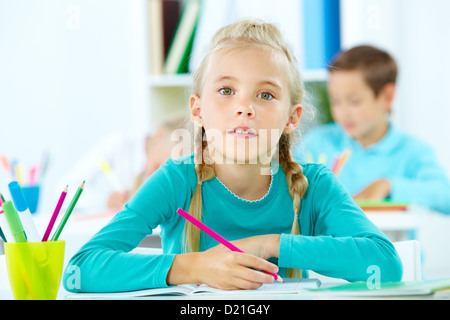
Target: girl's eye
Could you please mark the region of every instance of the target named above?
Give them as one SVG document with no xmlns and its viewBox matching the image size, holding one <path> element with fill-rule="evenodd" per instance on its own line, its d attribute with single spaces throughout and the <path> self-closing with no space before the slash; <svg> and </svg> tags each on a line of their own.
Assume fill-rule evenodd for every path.
<svg viewBox="0 0 450 320">
<path fill-rule="evenodd" d="M 219 90 L 220 93 L 224 95 L 232 95 L 234 93 L 232 89 L 228 88 L 223 88 Z"/>
<path fill-rule="evenodd" d="M 268 92 L 263 92 L 259 94 L 258 97 L 265 100 L 272 100 L 274 98 L 273 95 Z"/>
</svg>

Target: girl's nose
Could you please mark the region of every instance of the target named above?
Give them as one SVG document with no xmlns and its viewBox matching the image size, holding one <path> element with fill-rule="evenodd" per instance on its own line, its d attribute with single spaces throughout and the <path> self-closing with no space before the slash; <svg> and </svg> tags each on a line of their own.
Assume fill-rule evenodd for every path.
<svg viewBox="0 0 450 320">
<path fill-rule="evenodd" d="M 242 116 L 250 118 L 254 118 L 255 116 L 255 111 L 251 103 L 249 102 L 245 102 L 247 103 L 240 103 L 236 106 L 235 111 L 235 116 L 240 117 Z"/>
</svg>

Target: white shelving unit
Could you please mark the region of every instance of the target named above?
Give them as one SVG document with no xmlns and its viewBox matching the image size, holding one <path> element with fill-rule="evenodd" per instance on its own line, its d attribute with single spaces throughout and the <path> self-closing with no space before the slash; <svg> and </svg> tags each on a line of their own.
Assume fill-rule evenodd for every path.
<svg viewBox="0 0 450 320">
<path fill-rule="evenodd" d="M 189 74 L 177 74 L 173 75 L 169 74 L 164 75 L 153 75 L 149 76 L 148 80 L 148 84 L 150 88 L 162 88 L 173 87 L 171 88 L 178 87 L 189 87 L 193 77 Z"/>
<path fill-rule="evenodd" d="M 188 100 L 190 93 L 190 87 L 192 79 L 192 76 L 188 74 L 184 75 L 149 75 L 147 82 L 150 98 L 150 118 L 153 123 L 158 122 L 166 116 L 169 115 L 181 112 L 188 107 Z"/>
</svg>

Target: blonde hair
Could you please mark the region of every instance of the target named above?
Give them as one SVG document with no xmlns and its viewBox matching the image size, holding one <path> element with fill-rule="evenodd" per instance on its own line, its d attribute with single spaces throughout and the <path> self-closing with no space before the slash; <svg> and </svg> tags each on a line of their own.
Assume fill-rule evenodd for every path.
<svg viewBox="0 0 450 320">
<path fill-rule="evenodd" d="M 291 105 L 302 103 L 304 91 L 296 60 L 280 32 L 275 25 L 258 20 L 240 20 L 222 28 L 213 37 L 209 51 L 194 75 L 192 93 L 201 96 L 204 78 L 212 56 L 220 50 L 227 48 L 232 49 L 242 47 L 254 46 L 267 48 L 285 55 L 289 63 L 288 78 L 291 96 Z M 293 200 L 293 208 L 294 214 L 291 234 L 299 234 L 300 230 L 298 222 L 301 200 L 307 189 L 308 183 L 301 166 L 292 159 L 291 148 L 293 134 L 282 134 L 278 144 L 279 162 L 285 173 L 290 195 Z M 198 184 L 192 197 L 188 212 L 200 221 L 202 216 L 202 200 L 201 189 L 202 183 L 215 178 L 214 164 L 208 156 L 207 145 L 204 128 L 194 127 L 194 155 L 195 169 L 198 179 Z M 200 230 L 186 221 L 184 233 L 185 251 L 190 252 L 199 251 L 200 243 Z M 301 277 L 301 270 L 288 269 L 287 277 Z"/>
</svg>

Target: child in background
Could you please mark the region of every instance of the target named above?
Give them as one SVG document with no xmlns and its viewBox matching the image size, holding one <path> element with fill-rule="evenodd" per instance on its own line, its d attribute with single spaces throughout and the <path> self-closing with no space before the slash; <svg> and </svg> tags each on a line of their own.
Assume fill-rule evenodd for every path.
<svg viewBox="0 0 450 320">
<path fill-rule="evenodd" d="M 70 259 L 63 281 L 66 290 L 73 292 L 104 292 L 133 290 L 191 283 L 201 283 L 220 289 L 253 289 L 274 281 L 273 277 L 263 272 L 277 273 L 282 277 L 307 277 L 310 269 L 327 276 L 356 281 L 367 281 L 371 274 L 368 270 L 375 265 L 379 268 L 381 281 L 399 281 L 402 276 L 402 264 L 392 244 L 375 225 L 371 223 L 329 169 L 321 165 L 294 162 L 291 156 L 291 140 L 301 121 L 303 88 L 296 60 L 279 31 L 273 24 L 250 20 L 241 20 L 219 30 L 213 38 L 209 52 L 194 75 L 192 94 L 190 98 L 190 117 L 194 125 L 194 153 L 174 161 L 170 159 L 151 176 L 117 215 Z M 231 251 L 195 227 L 176 213 L 177 208 L 182 208 L 233 243 L 246 253 Z M 130 253 L 158 225 L 161 229 L 163 254 L 149 255 Z M 73 269 L 79 270 L 79 288 L 70 284 Z"/>
<path fill-rule="evenodd" d="M 75 185 L 81 176 L 88 182 L 85 192 L 76 207 L 90 212 L 101 211 L 108 209 L 116 210 L 122 208 L 142 183 L 144 179 L 151 174 L 171 156 L 171 151 L 178 141 L 171 141 L 171 135 L 174 130 L 184 127 L 185 117 L 179 114 L 175 114 L 160 121 L 151 132 L 137 133 L 131 130 L 124 132 L 118 132 L 104 139 L 83 156 L 73 169 L 61 181 L 70 186 Z M 189 152 L 175 155 L 174 159 Z"/>
<path fill-rule="evenodd" d="M 184 128 L 183 127 L 184 118 L 178 116 L 171 119 L 167 120 L 157 127 L 155 131 L 151 134 L 147 135 L 145 143 L 145 168 L 135 178 L 131 187 L 126 190 L 116 191 L 112 191 L 107 200 L 107 207 L 115 209 L 123 207 L 127 201 L 129 201 L 133 195 L 149 176 L 162 165 L 171 157 L 177 158 L 186 154 L 179 154 L 173 155 L 171 154 L 178 141 L 172 139 L 171 135 L 175 130 Z M 186 150 L 181 147 L 181 151 Z"/>
<path fill-rule="evenodd" d="M 358 46 L 339 55 L 330 67 L 329 91 L 331 110 L 335 123 L 322 125 L 310 131 L 296 149 L 295 158 L 300 160 L 309 157 L 315 161 L 320 158 L 325 159 L 327 165 L 331 168 L 337 158 L 345 154 L 349 157 L 339 173 L 339 179 L 355 199 L 389 200 L 397 202 L 415 203 L 443 213 L 450 214 L 450 185 L 443 170 L 438 163 L 432 149 L 425 143 L 396 129 L 389 119 L 396 89 L 397 67 L 396 62 L 388 53 L 370 46 Z"/>
</svg>

